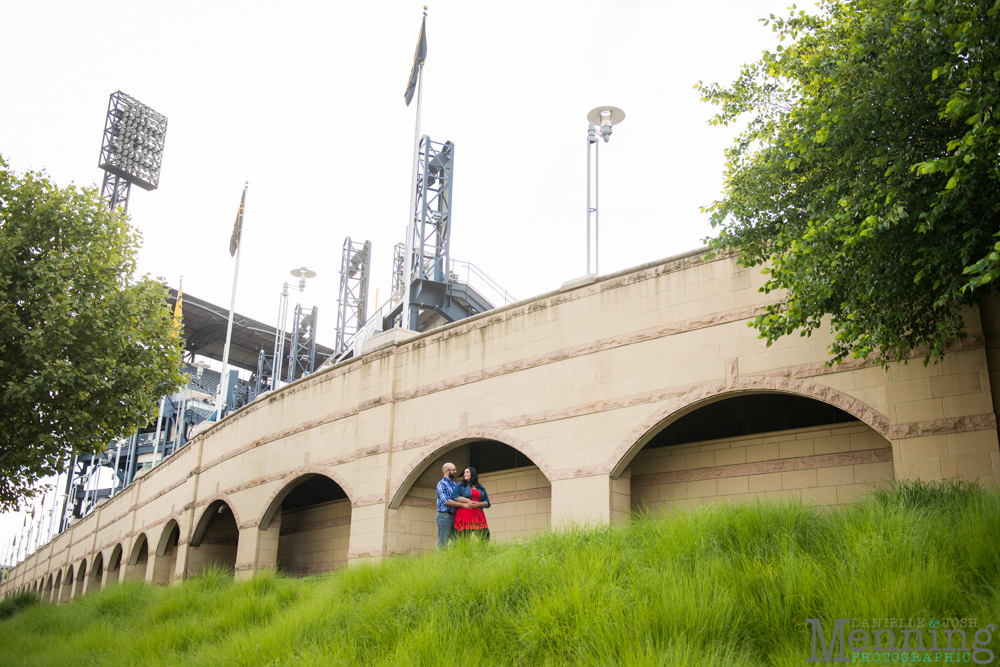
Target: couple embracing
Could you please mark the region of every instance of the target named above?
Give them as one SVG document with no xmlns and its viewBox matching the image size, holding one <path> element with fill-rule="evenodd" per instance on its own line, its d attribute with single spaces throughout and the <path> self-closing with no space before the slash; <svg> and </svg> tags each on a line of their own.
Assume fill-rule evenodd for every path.
<svg viewBox="0 0 1000 667">
<path fill-rule="evenodd" d="M 447 462 L 442 467 L 443 477 L 436 486 L 437 508 L 436 523 L 438 527 L 438 548 L 443 549 L 454 536 L 478 535 L 483 540 L 489 541 L 489 530 L 483 509 L 491 506 L 485 489 L 478 482 L 477 470 L 471 467 L 465 468 L 463 475 L 459 479 L 456 465 Z"/>
</svg>

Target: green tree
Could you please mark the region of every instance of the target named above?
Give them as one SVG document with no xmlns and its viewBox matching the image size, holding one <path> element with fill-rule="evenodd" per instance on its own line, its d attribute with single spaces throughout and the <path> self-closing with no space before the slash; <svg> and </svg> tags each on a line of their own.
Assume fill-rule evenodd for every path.
<svg viewBox="0 0 1000 667">
<path fill-rule="evenodd" d="M 135 278 L 135 257 L 140 237 L 121 213 L 109 211 L 94 188 L 57 187 L 43 173 L 14 174 L 0 155 L 0 420 L 0 511 L 14 508 L 21 499 L 34 495 L 39 479 L 59 472 L 68 453 L 98 450 L 148 420 L 159 396 L 180 386 L 181 347 L 172 327 L 163 286 L 149 277 Z"/>
<path fill-rule="evenodd" d="M 938 360 L 953 340 L 964 336 L 961 308 L 975 303 L 1000 275 L 1000 133 L 997 126 L 1000 91 L 1000 0 L 821 0 L 819 16 L 792 9 L 789 18 L 768 19 L 782 44 L 745 67 L 731 86 L 697 84 L 704 100 L 720 106 L 711 123 L 727 125 L 744 116 L 749 122 L 728 151 L 723 197 L 706 209 L 719 235 L 709 241 L 715 251 L 738 250 L 742 266 L 762 266 L 769 279 L 762 291 L 787 290 L 786 295 L 751 323 L 769 343 L 796 330 L 807 336 L 828 317 L 834 338 L 831 364 L 848 356 L 871 357 L 883 363 L 915 353 Z"/>
</svg>

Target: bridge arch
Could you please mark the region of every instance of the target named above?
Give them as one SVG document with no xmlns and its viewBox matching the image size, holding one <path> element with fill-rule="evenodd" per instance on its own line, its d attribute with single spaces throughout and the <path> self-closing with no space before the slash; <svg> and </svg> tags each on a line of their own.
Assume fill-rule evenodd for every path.
<svg viewBox="0 0 1000 667">
<path fill-rule="evenodd" d="M 124 580 L 145 579 L 149 556 L 148 540 L 146 533 L 139 533 L 135 538 L 127 562 L 124 574 Z"/>
<path fill-rule="evenodd" d="M 56 572 L 53 582 L 52 591 L 50 598 L 51 603 L 57 603 L 61 601 L 61 591 L 63 572 L 61 569 Z"/>
<path fill-rule="evenodd" d="M 231 500 L 222 493 L 210 497 L 195 526 L 191 539 L 186 571 L 191 575 L 196 575 L 209 565 L 219 566 L 227 570 L 235 572 L 239 540 L 240 526 L 239 517 Z"/>
<path fill-rule="evenodd" d="M 512 448 L 525 456 L 550 480 L 552 469 L 548 462 L 538 451 L 522 440 L 499 429 L 474 427 L 447 434 L 426 447 L 412 460 L 394 482 L 389 495 L 390 500 L 389 505 L 390 509 L 397 509 L 416 480 L 425 473 L 435 460 L 445 454 L 464 445 L 479 441 L 496 441 Z"/>
<path fill-rule="evenodd" d="M 84 591 L 84 587 L 88 570 L 87 565 L 87 559 L 81 560 L 76 569 L 72 595 L 73 599 L 82 597 Z"/>
<path fill-rule="evenodd" d="M 753 394 L 785 394 L 817 400 L 844 411 L 869 426 L 888 440 L 889 434 L 888 419 L 872 407 L 838 390 L 815 383 L 782 377 L 746 376 L 729 386 L 721 382 L 712 383 L 672 399 L 640 423 L 621 441 L 605 464 L 613 479 L 618 479 L 635 456 L 654 437 L 669 426 L 683 417 L 701 408 L 726 399 Z"/>
<path fill-rule="evenodd" d="M 123 548 L 120 542 L 113 547 L 107 560 L 106 577 L 105 586 L 111 586 L 119 583 L 121 573 L 120 569 L 123 555 Z"/>
<path fill-rule="evenodd" d="M 274 562 L 280 571 L 293 576 L 307 576 L 333 571 L 345 565 L 348 560 L 353 503 L 352 491 L 339 474 L 321 466 L 305 466 L 288 473 L 269 500 L 257 528 L 263 532 L 270 531 L 277 540 Z"/>
<path fill-rule="evenodd" d="M 349 501 L 353 504 L 354 498 L 354 493 L 351 487 L 342 476 L 334 469 L 316 465 L 307 465 L 290 471 L 281 479 L 283 483 L 273 492 L 268 500 L 264 505 L 265 509 L 257 524 L 260 531 L 266 531 L 285 498 L 299 485 L 317 476 L 324 476 L 339 486 Z"/>
<path fill-rule="evenodd" d="M 428 551 L 437 547 L 437 508 L 435 487 L 441 478 L 441 466 L 446 462 L 452 462 L 460 472 L 469 467 L 477 468 L 480 483 L 488 490 L 491 506 L 485 511 L 492 539 L 500 541 L 522 538 L 551 525 L 552 470 L 547 460 L 527 443 L 501 430 L 486 428 L 467 428 L 438 439 L 415 456 L 397 479 L 390 495 L 389 516 L 398 530 L 387 541 L 391 551 Z"/>
<path fill-rule="evenodd" d="M 739 500 L 767 496 L 783 497 L 829 505 L 851 502 L 875 484 L 894 479 L 892 448 L 876 412 L 864 404 L 833 390 L 825 395 L 833 400 L 819 401 L 814 395 L 788 390 L 766 390 L 756 387 L 747 390 L 701 391 L 677 398 L 650 415 L 618 447 L 625 454 L 604 464 L 611 475 L 622 475 L 627 466 L 631 511 L 657 511 L 689 508 L 720 500 Z"/>
<path fill-rule="evenodd" d="M 154 554 L 155 558 L 153 576 L 153 583 L 167 584 L 173 579 L 177 561 L 180 532 L 179 523 L 175 515 L 168 520 L 161 531 Z"/>
<path fill-rule="evenodd" d="M 85 591 L 88 592 L 101 589 L 103 585 L 104 565 L 103 553 L 99 551 L 93 556 Z"/>
</svg>

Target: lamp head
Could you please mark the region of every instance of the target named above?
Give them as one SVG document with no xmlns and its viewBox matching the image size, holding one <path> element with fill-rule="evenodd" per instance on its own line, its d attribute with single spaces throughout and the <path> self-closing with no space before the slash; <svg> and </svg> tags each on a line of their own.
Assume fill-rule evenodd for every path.
<svg viewBox="0 0 1000 667">
<path fill-rule="evenodd" d="M 609 141 L 612 131 L 612 126 L 618 124 L 625 118 L 625 114 L 622 110 L 612 106 L 603 106 L 593 109 L 587 116 L 588 120 L 599 127 L 602 136 L 605 142 Z"/>
</svg>

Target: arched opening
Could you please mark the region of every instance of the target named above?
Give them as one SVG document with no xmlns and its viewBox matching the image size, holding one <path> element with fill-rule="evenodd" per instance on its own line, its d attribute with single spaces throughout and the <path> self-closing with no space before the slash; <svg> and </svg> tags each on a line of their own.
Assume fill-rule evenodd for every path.
<svg viewBox="0 0 1000 667">
<path fill-rule="evenodd" d="M 737 500 L 761 497 L 790 498 L 830 505 L 850 502 L 874 483 L 893 479 L 891 445 L 882 435 L 856 417 L 832 405 L 805 396 L 772 392 L 730 394 L 710 402 L 692 406 L 657 423 L 639 442 L 646 441 L 629 463 L 632 510 L 637 511 L 664 511 L 694 507 L 720 500 Z"/>
<path fill-rule="evenodd" d="M 447 462 L 454 463 L 460 473 L 468 466 L 476 468 L 480 482 L 489 495 L 491 507 L 485 511 L 492 540 L 502 541 L 520 539 L 549 527 L 551 520 L 551 485 L 545 474 L 532 459 L 518 449 L 497 440 L 482 439 L 464 442 L 439 450 L 426 459 L 418 468 L 420 472 L 403 498 L 398 508 L 390 511 L 390 518 L 397 518 L 397 530 L 390 534 L 391 548 L 407 551 L 420 550 L 429 551 L 437 548 L 436 501 L 435 487 L 442 477 L 442 466 Z"/>
<path fill-rule="evenodd" d="M 322 474 L 305 474 L 291 481 L 273 499 L 259 526 L 260 530 L 266 530 L 276 524 L 280 527 L 277 551 L 277 568 L 293 576 L 308 576 L 333 571 L 347 563 L 352 511 L 351 502 L 346 492 L 337 482 Z"/>
<path fill-rule="evenodd" d="M 108 560 L 106 581 L 105 586 L 112 586 L 118 584 L 121 574 L 120 570 L 123 550 L 121 544 L 117 544 L 114 548 Z"/>
<path fill-rule="evenodd" d="M 62 584 L 59 590 L 58 602 L 62 603 L 68 602 L 71 600 L 74 583 L 74 569 L 71 565 L 66 571 Z"/>
<path fill-rule="evenodd" d="M 55 574 L 50 601 L 54 603 L 57 603 L 61 601 L 60 593 L 61 592 L 63 572 L 60 570 Z"/>
<path fill-rule="evenodd" d="M 42 601 L 51 601 L 52 597 L 53 583 L 53 575 L 50 573 L 46 578 L 46 582 L 44 588 L 42 592 Z"/>
<path fill-rule="evenodd" d="M 76 575 L 74 583 L 73 594 L 74 599 L 82 597 L 87 573 L 87 560 L 82 560 L 76 571 Z"/>
<path fill-rule="evenodd" d="M 216 500 L 208 504 L 199 521 L 192 537 L 188 560 L 188 575 L 195 576 L 208 565 L 220 566 L 235 572 L 239 534 L 238 523 L 231 507 L 224 500 Z"/>
<path fill-rule="evenodd" d="M 179 533 L 179 527 L 176 520 L 170 520 L 164 528 L 155 553 L 156 559 L 154 565 L 153 582 L 162 585 L 169 584 L 175 574 L 178 553 Z"/>
<path fill-rule="evenodd" d="M 103 554 L 99 552 L 94 557 L 90 571 L 89 580 L 86 588 L 87 592 L 100 590 L 103 584 L 104 566 Z"/>
<path fill-rule="evenodd" d="M 148 563 L 148 541 L 144 533 L 137 537 L 132 549 L 128 560 L 125 566 L 124 578 L 126 581 L 135 580 L 145 580 Z"/>
</svg>

